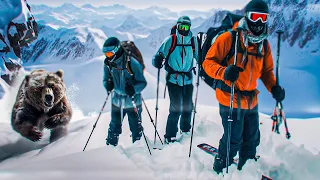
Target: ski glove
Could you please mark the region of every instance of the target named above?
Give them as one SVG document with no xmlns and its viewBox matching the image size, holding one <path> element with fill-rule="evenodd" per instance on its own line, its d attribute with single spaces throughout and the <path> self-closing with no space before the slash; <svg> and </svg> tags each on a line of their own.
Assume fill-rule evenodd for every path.
<svg viewBox="0 0 320 180">
<path fill-rule="evenodd" d="M 227 80 L 232 81 L 230 82 L 235 82 L 239 77 L 239 72 L 242 72 L 243 70 L 243 69 L 235 65 L 229 65 L 225 70 L 224 75 L 224 79 Z"/>
<path fill-rule="evenodd" d="M 277 86 L 272 87 L 271 92 L 274 99 L 278 102 L 280 102 L 284 100 L 285 98 L 285 91 L 283 87 L 279 86 L 275 85 Z"/>
<path fill-rule="evenodd" d="M 112 80 L 110 79 L 108 79 L 106 88 L 107 90 L 107 92 L 111 92 L 114 88 L 114 84 Z"/>
<path fill-rule="evenodd" d="M 158 53 L 156 56 L 155 54 L 154 61 L 154 66 L 159 69 L 163 68 L 162 67 L 163 59 Z"/>
<path fill-rule="evenodd" d="M 127 95 L 131 97 L 134 96 L 135 92 L 134 86 L 130 85 L 131 84 L 126 84 L 125 88 L 125 92 Z"/>
</svg>

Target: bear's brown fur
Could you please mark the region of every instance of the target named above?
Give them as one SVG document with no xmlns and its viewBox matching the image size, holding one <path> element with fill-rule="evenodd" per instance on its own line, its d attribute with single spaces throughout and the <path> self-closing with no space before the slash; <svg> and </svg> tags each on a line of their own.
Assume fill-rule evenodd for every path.
<svg viewBox="0 0 320 180">
<path fill-rule="evenodd" d="M 14 106 L 12 111 L 11 122 L 13 129 L 19 133 L 24 137 L 32 141 L 39 141 L 42 137 L 42 130 L 46 128 L 51 130 L 50 143 L 66 135 L 67 133 L 67 126 L 72 116 L 72 109 L 66 97 L 66 89 L 62 78 L 63 76 L 63 71 L 59 70 L 55 73 L 42 70 L 34 70 L 31 74 L 26 76 L 19 89 Z"/>
</svg>

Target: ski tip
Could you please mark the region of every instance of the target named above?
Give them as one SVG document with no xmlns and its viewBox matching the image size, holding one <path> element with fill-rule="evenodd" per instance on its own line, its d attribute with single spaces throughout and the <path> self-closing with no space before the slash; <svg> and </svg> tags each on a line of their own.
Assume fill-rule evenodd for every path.
<svg viewBox="0 0 320 180">
<path fill-rule="evenodd" d="M 271 180 L 273 179 L 267 176 L 263 175 L 262 176 L 261 180 Z"/>
<path fill-rule="evenodd" d="M 209 145 L 206 143 L 200 143 L 202 144 L 198 144 L 197 147 L 202 147 L 200 146 Z"/>
</svg>

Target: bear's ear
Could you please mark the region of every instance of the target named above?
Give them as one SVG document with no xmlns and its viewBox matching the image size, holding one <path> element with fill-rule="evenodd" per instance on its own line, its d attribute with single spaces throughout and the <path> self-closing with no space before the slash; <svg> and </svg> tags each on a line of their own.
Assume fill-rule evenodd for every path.
<svg viewBox="0 0 320 180">
<path fill-rule="evenodd" d="M 57 75 L 61 78 L 62 78 L 64 73 L 62 69 L 60 69 L 56 72 L 56 76 Z"/>
</svg>

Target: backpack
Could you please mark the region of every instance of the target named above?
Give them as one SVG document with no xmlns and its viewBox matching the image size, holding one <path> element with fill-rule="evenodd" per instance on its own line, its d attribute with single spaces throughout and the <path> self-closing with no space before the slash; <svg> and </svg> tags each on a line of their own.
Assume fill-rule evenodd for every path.
<svg viewBox="0 0 320 180">
<path fill-rule="evenodd" d="M 232 43 L 231 48 L 226 56 L 221 63 L 222 67 L 227 65 L 227 61 L 234 55 L 235 51 L 236 32 L 232 30 L 233 27 L 236 22 L 241 21 L 239 20 L 243 18 L 243 16 L 238 15 L 230 13 L 227 13 L 225 17 L 222 21 L 221 26 L 217 27 L 210 27 L 205 34 L 203 31 L 198 33 L 197 39 L 199 43 L 199 62 L 198 62 L 201 66 L 202 68 L 202 64 L 206 56 L 208 51 L 216 39 L 222 34 L 227 31 L 229 31 L 232 37 Z M 212 78 L 201 68 L 200 68 L 199 72 L 199 76 L 203 79 L 205 83 L 214 89 L 216 89 L 219 80 Z M 263 46 L 266 52 L 268 45 L 268 41 L 264 39 Z M 238 51 L 239 52 L 243 52 L 240 47 Z"/>
<path fill-rule="evenodd" d="M 134 58 L 139 62 L 142 67 L 143 71 L 145 68 L 145 66 L 144 61 L 142 55 L 140 51 L 134 43 L 133 41 L 122 41 L 120 44 L 120 45 L 124 50 L 127 55 L 129 55 L 128 57 L 132 56 Z M 127 64 L 130 65 L 130 58 L 128 58 Z M 130 66 L 128 70 L 129 72 L 132 72 Z M 129 73 L 131 74 L 133 73 Z"/>
</svg>

